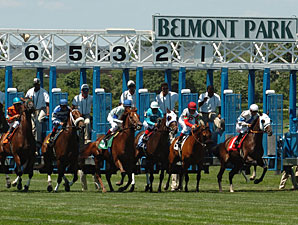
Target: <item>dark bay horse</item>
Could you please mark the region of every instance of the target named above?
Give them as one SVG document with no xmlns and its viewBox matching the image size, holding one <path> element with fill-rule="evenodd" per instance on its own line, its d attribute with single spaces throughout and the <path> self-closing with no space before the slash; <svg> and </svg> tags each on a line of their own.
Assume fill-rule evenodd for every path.
<svg viewBox="0 0 298 225">
<path fill-rule="evenodd" d="M 6 174 L 6 186 L 10 188 L 10 180 L 8 174 L 8 168 L 5 164 L 5 160 L 8 155 L 12 155 L 15 162 L 16 166 L 15 170 L 17 177 L 12 183 L 13 187 L 17 185 L 18 190 L 22 190 L 22 179 L 21 177 L 23 173 L 28 173 L 29 178 L 26 185 L 24 187 L 24 191 L 28 191 L 33 174 L 33 168 L 35 159 L 35 155 L 36 143 L 32 132 L 31 115 L 34 111 L 34 105 L 32 99 L 24 99 L 25 103 L 21 107 L 20 120 L 20 124 L 18 128 L 16 128 L 15 132 L 10 141 L 10 143 L 3 143 L 4 135 L 2 135 L 0 142 L 0 158 L 1 164 Z"/>
<path fill-rule="evenodd" d="M 3 106 L 0 102 L 0 134 L 5 133 L 8 131 L 9 127 L 9 126 L 5 118 L 5 114 L 3 110 Z"/>
<path fill-rule="evenodd" d="M 88 144 L 82 151 L 80 155 L 80 161 L 83 163 L 84 160 L 91 155 L 95 156 L 94 157 L 96 173 L 96 176 L 100 183 L 102 184 L 100 172 L 100 168 L 99 162 L 103 160 L 107 162 L 106 174 L 106 178 L 110 189 L 110 191 L 114 191 L 113 187 L 111 183 L 111 175 L 113 171 L 120 169 L 121 175 L 121 182 L 117 185 L 122 185 L 126 174 L 128 175 L 128 180 L 127 184 L 119 189 L 119 191 L 123 191 L 128 188 L 132 181 L 132 173 L 135 166 L 136 159 L 136 155 L 134 146 L 135 130 L 141 129 L 142 125 L 139 119 L 139 115 L 137 113 L 137 109 L 133 108 L 134 109 L 126 109 L 124 113 L 120 119 L 123 121 L 122 127 L 119 132 L 117 136 L 114 137 L 113 142 L 111 148 L 111 152 L 98 148 L 99 144 L 104 136 L 99 137 L 96 141 Z M 104 191 L 104 187 L 102 186 L 102 187 Z"/>
<path fill-rule="evenodd" d="M 164 172 L 168 167 L 169 143 L 169 135 L 173 136 L 177 133 L 178 129 L 177 116 L 174 112 L 167 109 L 167 112 L 161 120 L 156 131 L 153 131 L 147 143 L 147 148 L 145 153 L 136 149 L 136 153 L 139 157 L 145 154 L 146 158 L 146 173 L 150 173 L 150 181 L 147 185 L 145 191 L 150 190 L 152 193 L 152 189 L 154 177 L 153 172 L 154 174 L 154 165 L 160 163 L 160 180 L 158 190 L 158 192 L 161 192 L 161 188 L 164 177 Z M 145 131 L 141 131 L 136 137 L 135 142 L 135 146 L 137 146 L 140 138 L 141 138 Z"/>
<path fill-rule="evenodd" d="M 228 151 L 229 144 L 233 137 L 228 138 L 226 141 L 217 145 L 213 148 L 213 152 L 219 159 L 221 163 L 221 167 L 219 172 L 217 176 L 218 179 L 219 191 L 222 192 L 222 184 L 221 186 L 222 176 L 228 163 L 232 163 L 233 167 L 229 174 L 230 192 L 234 192 L 232 182 L 233 176 L 242 168 L 245 163 L 250 164 L 257 165 L 263 168 L 263 172 L 260 178 L 255 180 L 254 183 L 256 184 L 260 183 L 263 179 L 265 175 L 267 170 L 267 166 L 266 162 L 262 159 L 264 151 L 262 144 L 263 133 L 266 132 L 270 137 L 272 134 L 272 129 L 270 124 L 270 120 L 269 116 L 264 113 L 257 118 L 252 122 L 249 132 L 244 140 L 240 151 Z"/>
<path fill-rule="evenodd" d="M 179 152 L 174 149 L 175 144 L 179 138 L 177 138 L 173 141 L 170 147 L 169 162 L 169 175 L 165 189 L 166 190 L 168 189 L 171 175 L 174 167 L 178 161 L 182 160 L 182 167 L 180 171 L 179 182 L 179 189 L 182 190 L 182 179 L 185 175 L 185 191 L 188 192 L 188 181 L 189 183 L 188 169 L 190 165 L 197 165 L 198 167 L 197 174 L 197 178 L 196 191 L 199 192 L 199 184 L 201 176 L 201 171 L 203 167 L 204 159 L 206 152 L 207 145 L 212 144 L 211 136 L 211 132 L 208 126 L 200 125 L 202 126 L 197 126 L 190 132 L 193 134 L 188 137 L 182 147 L 180 158 L 179 156 Z"/>
<path fill-rule="evenodd" d="M 74 109 L 70 111 L 67 123 L 65 128 L 63 128 L 60 134 L 55 141 L 54 146 L 50 147 L 47 142 L 50 136 L 50 134 L 46 137 L 42 145 L 42 154 L 44 158 L 44 169 L 48 174 L 48 185 L 47 189 L 50 193 L 53 189 L 52 184 L 51 175 L 53 171 L 53 161 L 56 160 L 57 164 L 58 173 L 57 184 L 54 190 L 56 193 L 63 178 L 65 182 L 65 191 L 70 191 L 70 187 L 77 181 L 78 177 L 77 173 L 78 169 L 79 143 L 79 139 L 77 133 L 78 130 L 82 131 L 84 128 L 84 120 L 81 114 L 78 109 Z M 70 183 L 65 175 L 67 167 L 73 174 L 73 179 Z"/>
</svg>

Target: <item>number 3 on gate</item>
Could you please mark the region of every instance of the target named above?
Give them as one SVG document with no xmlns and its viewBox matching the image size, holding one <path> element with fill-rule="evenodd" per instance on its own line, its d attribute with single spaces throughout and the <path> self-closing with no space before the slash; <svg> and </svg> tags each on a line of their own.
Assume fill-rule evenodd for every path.
<svg viewBox="0 0 298 225">
<path fill-rule="evenodd" d="M 71 44 L 67 45 L 67 62 L 70 63 L 84 63 L 85 61 L 85 47 L 79 44 Z"/>
<path fill-rule="evenodd" d="M 111 63 L 122 62 L 128 62 L 128 53 L 127 46 L 125 45 L 113 45 L 111 46 L 110 47 L 110 59 Z"/>
<path fill-rule="evenodd" d="M 40 44 L 36 43 L 23 43 L 22 49 L 23 61 L 26 62 L 41 62 L 41 48 Z"/>
</svg>

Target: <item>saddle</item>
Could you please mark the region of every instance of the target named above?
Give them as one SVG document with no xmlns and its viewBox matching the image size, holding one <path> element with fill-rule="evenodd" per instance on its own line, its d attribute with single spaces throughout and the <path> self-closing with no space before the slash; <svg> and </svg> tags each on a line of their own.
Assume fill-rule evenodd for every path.
<svg viewBox="0 0 298 225">
<path fill-rule="evenodd" d="M 11 134 L 10 140 L 8 139 L 9 133 L 10 132 L 7 132 L 4 134 L 3 143 L 4 144 L 10 143 L 10 141 L 18 128 L 20 127 L 18 125 L 13 131 Z"/>
<path fill-rule="evenodd" d="M 188 138 L 190 135 L 187 135 L 183 136 L 180 147 L 179 146 L 177 142 L 179 141 L 177 140 L 174 145 L 174 150 L 177 151 L 178 151 L 179 156 L 181 159 L 182 155 L 182 149 L 185 142 Z"/>
<path fill-rule="evenodd" d="M 62 133 L 64 129 L 63 128 L 59 130 L 58 130 L 53 139 L 53 144 L 54 146 L 55 142 L 60 134 Z M 46 143 L 49 143 L 49 138 L 48 138 Z"/>
<path fill-rule="evenodd" d="M 101 149 L 110 149 L 112 145 L 113 141 L 113 140 L 119 133 L 119 131 L 117 131 L 117 132 L 113 134 L 109 137 L 108 138 L 106 142 L 108 144 L 105 144 L 104 140 L 101 140 L 99 144 L 98 143 L 98 148 Z"/>
<path fill-rule="evenodd" d="M 240 141 L 238 146 L 235 146 L 234 144 L 238 136 L 233 137 L 228 144 L 228 151 L 239 151 L 237 150 L 241 149 L 243 142 L 247 135 L 247 132 L 242 138 Z"/>
</svg>

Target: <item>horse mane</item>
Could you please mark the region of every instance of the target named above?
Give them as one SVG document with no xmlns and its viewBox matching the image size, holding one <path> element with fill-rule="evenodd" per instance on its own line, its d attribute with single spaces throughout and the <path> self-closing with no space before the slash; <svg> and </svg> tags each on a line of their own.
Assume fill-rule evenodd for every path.
<svg viewBox="0 0 298 225">
<path fill-rule="evenodd" d="M 252 131 L 253 130 L 257 129 L 255 127 L 257 123 L 258 122 L 261 115 L 262 115 L 260 112 L 260 115 L 256 117 L 256 119 L 252 122 L 251 127 Z"/>
</svg>

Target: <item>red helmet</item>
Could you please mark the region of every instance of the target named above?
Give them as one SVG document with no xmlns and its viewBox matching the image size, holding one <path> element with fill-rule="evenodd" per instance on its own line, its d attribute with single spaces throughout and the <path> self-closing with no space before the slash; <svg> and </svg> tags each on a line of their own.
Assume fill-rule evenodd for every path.
<svg viewBox="0 0 298 225">
<path fill-rule="evenodd" d="M 196 103 L 194 102 L 190 102 L 188 105 L 188 109 L 195 110 L 196 110 Z"/>
</svg>

